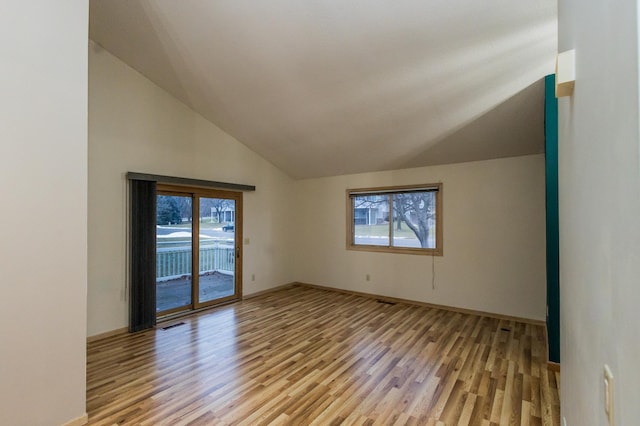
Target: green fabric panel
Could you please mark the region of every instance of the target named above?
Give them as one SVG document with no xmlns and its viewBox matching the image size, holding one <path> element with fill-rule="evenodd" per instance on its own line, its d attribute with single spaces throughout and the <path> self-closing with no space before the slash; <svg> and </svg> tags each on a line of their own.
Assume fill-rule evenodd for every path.
<svg viewBox="0 0 640 426">
<path fill-rule="evenodd" d="M 558 103 L 555 94 L 555 74 L 545 76 L 545 147 L 546 169 L 546 222 L 547 252 L 547 305 L 548 309 L 547 322 L 549 353 L 549 360 L 560 364 L 560 298 L 559 275 L 559 235 L 558 190 Z"/>
</svg>

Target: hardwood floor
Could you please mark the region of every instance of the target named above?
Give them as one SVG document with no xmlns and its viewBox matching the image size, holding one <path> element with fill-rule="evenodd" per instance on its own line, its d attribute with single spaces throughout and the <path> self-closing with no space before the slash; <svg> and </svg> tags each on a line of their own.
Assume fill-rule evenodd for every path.
<svg viewBox="0 0 640 426">
<path fill-rule="evenodd" d="M 260 424 L 325 425 L 341 424 L 482 425 L 559 425 L 559 373 L 548 372 L 545 362 L 544 330 L 541 326 L 404 304 L 386 304 L 364 297 L 302 287 L 292 287 L 174 321 L 183 325 L 130 335 L 112 337 L 88 343 L 87 406 L 91 425 L 129 424 L 153 425 L 168 424 L 201 425 L 233 424 L 246 425 Z"/>
</svg>

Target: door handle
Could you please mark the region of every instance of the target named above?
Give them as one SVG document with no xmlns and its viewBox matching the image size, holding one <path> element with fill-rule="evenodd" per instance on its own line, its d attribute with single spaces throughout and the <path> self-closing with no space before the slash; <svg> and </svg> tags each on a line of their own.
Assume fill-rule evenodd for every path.
<svg viewBox="0 0 640 426">
<path fill-rule="evenodd" d="M 240 259 L 240 247 L 238 247 L 240 246 L 236 247 L 236 258 L 239 259 Z"/>
</svg>

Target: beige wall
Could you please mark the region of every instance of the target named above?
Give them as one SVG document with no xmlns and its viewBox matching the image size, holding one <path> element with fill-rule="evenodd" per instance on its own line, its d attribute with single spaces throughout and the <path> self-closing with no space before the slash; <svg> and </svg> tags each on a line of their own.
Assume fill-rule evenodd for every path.
<svg viewBox="0 0 640 426">
<path fill-rule="evenodd" d="M 298 281 L 541 320 L 545 317 L 544 160 L 540 155 L 445 166 L 297 181 L 290 180 L 273 166 L 179 102 L 107 52 L 92 43 L 89 56 L 90 119 L 89 124 L 89 336 L 122 327 L 127 324 L 126 257 L 126 170 L 258 185 L 258 191 L 245 195 L 245 237 L 251 240 L 245 248 L 244 283 L 246 294 L 294 281 Z M 346 251 L 345 246 L 345 188 L 433 182 L 444 182 L 444 257 L 435 257 L 436 289 L 431 288 L 432 257 Z M 371 282 L 365 282 L 365 274 L 371 274 Z M 249 280 L 256 273 L 256 282 Z"/>
<path fill-rule="evenodd" d="M 85 415 L 85 371 L 87 223 L 87 36 L 88 1 L 71 0 L 63 3 L 46 1 L 4 2 L 0 16 L 0 56 L 2 60 L 0 86 L 0 179 L 2 183 L 2 232 L 0 240 L 0 324 L 0 424 L 16 426 L 58 425 Z"/>
<path fill-rule="evenodd" d="M 275 167 L 181 103 L 106 51 L 91 42 L 89 52 L 89 258 L 88 336 L 127 326 L 128 321 L 127 292 L 126 287 L 127 213 L 125 172 L 130 171 L 256 185 L 257 191 L 244 194 L 244 237 L 251 241 L 244 248 L 244 293 L 248 294 L 291 282 L 292 278 L 287 255 L 290 248 L 289 206 L 292 181 Z M 256 281 L 250 281 L 253 273 Z"/>
<path fill-rule="evenodd" d="M 615 425 L 640 425 L 640 336 L 638 315 L 640 303 L 640 161 L 638 74 L 638 13 L 636 1 L 595 0 L 587 3 L 579 0 L 559 1 L 559 50 L 576 49 L 576 79 L 574 96 L 559 100 L 560 281 L 561 315 L 562 410 L 569 426 L 605 425 L 603 367 L 606 362 L 614 373 Z"/>
<path fill-rule="evenodd" d="M 441 166 L 305 180 L 296 183 L 296 257 L 293 263 L 295 280 L 314 284 L 502 314 L 544 320 L 546 303 L 544 183 L 544 157 L 539 155 Z M 346 251 L 346 210 L 345 191 L 349 188 L 356 188 L 443 182 L 444 256 L 437 257 Z M 432 287 L 432 259 L 435 265 L 435 291 Z M 365 281 L 365 274 L 370 274 L 371 281 Z"/>
<path fill-rule="evenodd" d="M 258 190 L 245 197 L 245 237 L 252 241 L 245 247 L 244 282 L 245 294 L 296 281 L 541 320 L 545 318 L 544 158 L 540 155 L 442 166 L 297 181 L 291 180 L 269 163 L 201 117 L 97 45 L 91 44 L 89 55 L 89 165 L 89 336 L 123 327 L 127 324 L 126 277 L 126 170 L 258 185 Z M 345 246 L 345 188 L 439 182 L 444 184 L 444 256 L 435 258 L 435 290 L 431 287 L 432 257 L 346 251 Z M 371 282 L 365 282 L 365 274 L 370 274 Z M 256 282 L 249 280 L 255 272 Z"/>
</svg>

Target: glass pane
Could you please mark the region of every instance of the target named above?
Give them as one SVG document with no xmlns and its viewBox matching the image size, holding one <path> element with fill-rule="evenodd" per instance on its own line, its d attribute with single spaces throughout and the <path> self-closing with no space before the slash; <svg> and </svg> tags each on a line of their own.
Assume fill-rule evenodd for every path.
<svg viewBox="0 0 640 426">
<path fill-rule="evenodd" d="M 389 205 L 388 196 L 372 195 L 353 197 L 354 240 L 354 244 L 366 245 L 389 246 Z"/>
<path fill-rule="evenodd" d="M 180 196 L 158 195 L 157 202 L 156 241 L 157 245 L 156 262 L 156 310 L 159 312 L 191 305 L 192 285 L 192 278 L 191 274 L 192 262 L 192 198 L 187 196 Z"/>
<path fill-rule="evenodd" d="M 393 214 L 394 222 L 392 231 L 393 239 L 393 246 L 398 247 L 429 248 L 435 248 L 436 193 L 432 191 L 427 191 L 423 192 L 412 192 L 393 194 Z"/>
<path fill-rule="evenodd" d="M 199 266 L 199 287 L 198 302 L 202 303 L 234 295 L 235 291 L 235 282 L 234 278 L 235 268 L 235 200 L 200 197 L 200 204 Z"/>
</svg>

